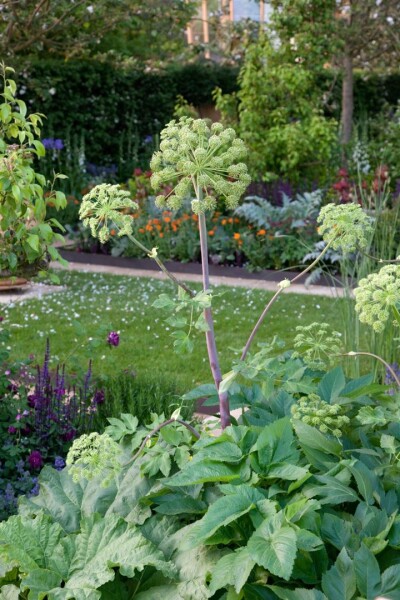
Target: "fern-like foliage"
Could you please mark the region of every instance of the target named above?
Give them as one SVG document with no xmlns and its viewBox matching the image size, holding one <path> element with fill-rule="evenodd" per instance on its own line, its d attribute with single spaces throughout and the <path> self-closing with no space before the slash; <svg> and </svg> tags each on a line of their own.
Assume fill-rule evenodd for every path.
<svg viewBox="0 0 400 600">
<path fill-rule="evenodd" d="M 290 222 L 291 228 L 299 228 L 316 219 L 321 204 L 322 194 L 319 189 L 313 192 L 301 194 L 297 194 L 294 200 L 282 193 L 282 206 L 274 206 L 267 200 L 258 196 L 249 196 L 245 198 L 243 204 L 235 210 L 235 215 L 245 220 L 252 225 L 259 228 L 270 229 L 274 224 L 284 222 Z"/>
</svg>

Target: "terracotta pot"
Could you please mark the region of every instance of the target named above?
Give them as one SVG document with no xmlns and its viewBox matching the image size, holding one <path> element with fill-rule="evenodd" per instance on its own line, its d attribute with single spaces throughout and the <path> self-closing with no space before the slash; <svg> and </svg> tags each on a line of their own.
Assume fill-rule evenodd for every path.
<svg viewBox="0 0 400 600">
<path fill-rule="evenodd" d="M 28 285 L 28 280 L 20 277 L 0 277 L 0 292 L 23 288 Z"/>
</svg>

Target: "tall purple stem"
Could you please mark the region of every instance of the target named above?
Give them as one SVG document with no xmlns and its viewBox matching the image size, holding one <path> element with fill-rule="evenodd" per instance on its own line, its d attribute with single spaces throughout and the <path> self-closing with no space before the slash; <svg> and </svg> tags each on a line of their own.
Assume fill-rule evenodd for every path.
<svg viewBox="0 0 400 600">
<path fill-rule="evenodd" d="M 228 392 L 219 392 L 219 389 L 222 379 L 215 338 L 213 318 L 211 308 L 204 309 L 204 316 L 208 326 L 208 330 L 206 333 L 206 338 L 207 348 L 210 366 L 215 384 L 218 391 L 221 425 L 222 429 L 230 425 L 230 416 Z M 206 222 L 204 213 L 199 213 L 199 227 L 202 268 L 203 290 L 207 292 L 210 288 L 208 259 L 207 234 Z M 199 189 L 198 196 L 200 200 L 201 191 Z"/>
</svg>

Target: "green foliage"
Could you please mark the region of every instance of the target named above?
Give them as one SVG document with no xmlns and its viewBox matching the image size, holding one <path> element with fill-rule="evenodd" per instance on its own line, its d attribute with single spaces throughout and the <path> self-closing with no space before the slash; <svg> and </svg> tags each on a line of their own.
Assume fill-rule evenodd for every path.
<svg viewBox="0 0 400 600">
<path fill-rule="evenodd" d="M 277 177 L 288 178 L 296 182 L 306 179 L 310 181 L 327 177 L 326 165 L 332 155 L 336 139 L 337 123 L 323 115 L 321 102 L 312 72 L 303 63 L 294 61 L 295 56 L 285 57 L 279 49 L 274 49 L 269 40 L 266 38 L 248 46 L 244 63 L 239 76 L 240 90 L 237 94 L 238 104 L 238 132 L 249 147 L 249 165 L 252 173 L 258 178 L 272 179 Z M 218 102 L 218 106 L 222 111 L 226 102 Z"/>
<path fill-rule="evenodd" d="M 16 97 L 16 82 L 6 76 L 13 70 L 0 64 L 3 81 L 2 104 L 0 104 L 0 242 L 1 246 L 0 261 L 0 272 L 4 275 L 33 274 L 46 269 L 50 259 L 61 259 L 58 252 L 52 245 L 55 240 L 63 241 L 63 237 L 52 228 L 63 229 L 56 219 L 46 219 L 46 210 L 49 202 L 59 209 L 66 206 L 65 195 L 58 191 L 46 193 L 47 183 L 44 176 L 34 171 L 32 158 L 44 156 L 45 151 L 40 139 L 40 127 L 42 123 L 42 115 L 33 113 L 28 116 L 26 104 Z M 55 175 L 56 179 L 65 176 Z"/>
<path fill-rule="evenodd" d="M 120 444 L 121 463 L 115 479 L 106 487 L 100 485 L 105 475 L 101 473 L 91 480 L 74 481 L 68 469 L 58 472 L 46 467 L 40 476 L 40 495 L 21 502 L 20 514 L 0 526 L 0 561 L 4 593 L 14 586 L 35 598 L 93 598 L 132 597 L 133 590 L 139 599 L 203 600 L 227 597 L 251 600 L 255 598 L 304 600 L 373 599 L 378 595 L 396 599 L 400 591 L 398 568 L 399 528 L 399 458 L 400 436 L 396 422 L 362 425 L 357 416 L 361 409 L 383 407 L 388 400 L 384 386 L 369 393 L 364 380 L 347 380 L 338 368 L 326 373 L 303 370 L 301 377 L 310 389 L 323 391 L 332 408 L 345 409 L 351 421 L 340 440 L 302 421 L 289 422 L 288 407 L 305 397 L 300 388 L 282 392 L 281 381 L 290 381 L 302 363 L 275 348 L 276 355 L 258 376 L 230 391 L 245 410 L 240 424 L 229 427 L 217 438 L 203 431 L 198 442 L 177 422 L 165 426 L 144 446 L 142 454 L 132 462 L 128 459 L 140 442 L 138 420 L 127 414 L 113 421 L 108 431 Z M 163 469 L 164 455 L 184 450 L 187 458 L 179 463 L 173 459 L 166 478 Z M 161 414 L 151 424 L 157 426 L 164 418 Z M 269 385 L 272 372 L 274 387 Z"/>
<path fill-rule="evenodd" d="M 162 414 L 170 414 L 174 409 L 179 408 L 183 419 L 187 420 L 191 417 L 194 409 L 193 402 L 189 400 L 182 400 L 181 395 L 182 391 L 177 384 L 176 379 L 163 374 L 136 374 L 127 371 L 104 379 L 102 386 L 104 390 L 104 403 L 98 406 L 98 413 L 95 418 L 95 422 L 100 429 L 107 424 L 107 417 L 117 417 L 122 413 L 130 413 L 136 417 L 140 423 L 147 423 L 151 413 Z"/>
<path fill-rule="evenodd" d="M 40 6 L 40 11 L 33 0 L 11 7 L 5 5 L 0 30 L 0 47 L 2 54 L 21 59 L 28 55 L 42 58 L 50 55 L 66 59 L 78 56 L 109 55 L 113 57 L 135 58 L 137 62 L 148 62 L 159 65 L 164 63 L 177 55 L 190 54 L 183 33 L 185 27 L 196 7 L 196 1 L 192 0 L 182 3 L 171 0 L 149 0 L 144 7 L 142 2 L 122 0 L 116 4 L 109 0 L 99 0 L 94 7 L 89 0 L 84 0 L 72 6 L 67 0 L 60 0 L 55 4 L 45 4 Z M 23 23 L 25 27 L 14 27 L 15 23 Z"/>
<path fill-rule="evenodd" d="M 114 166 L 119 181 L 124 181 L 131 176 L 135 167 L 148 168 L 150 158 L 157 145 L 157 136 L 165 125 L 172 119 L 178 95 L 183 96 L 187 102 L 197 107 L 211 102 L 213 89 L 218 85 L 226 94 L 236 88 L 237 69 L 227 66 L 196 62 L 188 64 L 174 64 L 158 71 L 129 66 L 116 68 L 107 61 L 81 60 L 58 61 L 46 59 L 34 61 L 18 76 L 18 84 L 24 87 L 26 102 L 34 105 L 36 110 L 48 115 L 42 127 L 43 138 L 61 138 L 67 148 L 59 152 L 57 168 L 69 173 L 84 168 L 86 162 L 101 168 Z M 92 110 L 88 110 L 88 106 L 95 107 L 98 119 L 94 120 Z M 79 193 L 82 188 L 68 189 L 69 193 Z M 77 186 L 83 178 L 75 177 Z M 74 154 L 74 162 L 69 154 Z"/>
</svg>

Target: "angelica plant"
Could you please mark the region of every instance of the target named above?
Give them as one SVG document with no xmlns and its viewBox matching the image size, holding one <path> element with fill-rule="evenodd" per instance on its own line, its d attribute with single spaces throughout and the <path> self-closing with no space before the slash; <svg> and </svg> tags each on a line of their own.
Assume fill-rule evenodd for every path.
<svg viewBox="0 0 400 600">
<path fill-rule="evenodd" d="M 318 221 L 320 223 L 319 232 L 322 235 L 325 245 L 323 249 L 310 265 L 292 279 L 285 279 L 277 284 L 278 288 L 271 300 L 268 302 L 250 335 L 242 352 L 241 359 L 244 360 L 257 333 L 271 307 L 282 292 L 309 272 L 323 257 L 331 247 L 344 253 L 354 252 L 357 249 L 363 250 L 368 245 L 368 237 L 372 229 L 371 219 L 366 215 L 358 204 L 349 204 L 341 205 L 329 204 L 321 209 Z"/>
<path fill-rule="evenodd" d="M 175 185 L 169 195 L 157 195 L 156 202 L 160 208 L 166 207 L 176 210 L 181 207 L 184 199 L 189 193 L 194 196 L 191 203 L 193 211 L 198 215 L 202 268 L 203 291 L 207 293 L 210 288 L 208 261 L 207 232 L 205 214 L 206 210 L 215 210 L 216 200 L 212 192 L 224 199 L 226 206 L 230 209 L 236 208 L 242 195 L 251 181 L 246 164 L 241 161 L 248 155 L 245 145 L 232 128 L 225 128 L 219 123 L 208 125 L 207 121 L 184 117 L 177 121 L 171 121 L 161 133 L 160 151 L 155 153 L 150 165 L 153 172 L 151 180 L 152 185 L 156 191 L 165 183 L 171 182 Z M 219 398 L 221 425 L 224 429 L 230 422 L 229 404 L 227 391 L 220 389 L 222 378 L 215 338 L 213 317 L 211 307 L 205 307 L 204 312 L 206 341 L 210 367 Z"/>
</svg>

